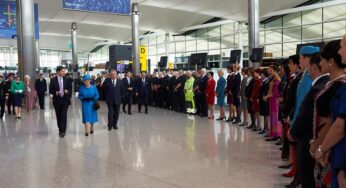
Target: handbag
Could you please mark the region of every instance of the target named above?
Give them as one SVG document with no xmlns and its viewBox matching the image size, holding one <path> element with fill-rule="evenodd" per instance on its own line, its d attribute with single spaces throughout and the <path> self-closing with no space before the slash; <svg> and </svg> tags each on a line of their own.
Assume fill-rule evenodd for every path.
<svg viewBox="0 0 346 188">
<path fill-rule="evenodd" d="M 96 110 L 99 110 L 100 108 L 100 103 L 99 105 L 98 101 L 96 101 L 93 107 L 95 111 Z"/>
</svg>

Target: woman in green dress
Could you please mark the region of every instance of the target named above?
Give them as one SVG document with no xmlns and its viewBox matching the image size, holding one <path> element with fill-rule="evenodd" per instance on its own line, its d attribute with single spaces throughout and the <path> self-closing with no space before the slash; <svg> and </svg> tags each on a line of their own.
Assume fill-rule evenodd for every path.
<svg viewBox="0 0 346 188">
<path fill-rule="evenodd" d="M 193 85 L 195 80 L 190 71 L 186 73 L 188 78 L 185 83 L 184 89 L 185 93 L 185 100 L 187 109 L 187 113 L 195 113 L 195 105 L 194 98 Z"/>
<path fill-rule="evenodd" d="M 11 91 L 13 97 L 12 99 L 13 105 L 15 108 L 16 119 L 18 120 L 21 119 L 21 109 L 24 91 L 24 85 L 23 81 L 20 80 L 20 76 L 18 74 L 15 79 L 11 83 L 10 91 Z"/>
</svg>

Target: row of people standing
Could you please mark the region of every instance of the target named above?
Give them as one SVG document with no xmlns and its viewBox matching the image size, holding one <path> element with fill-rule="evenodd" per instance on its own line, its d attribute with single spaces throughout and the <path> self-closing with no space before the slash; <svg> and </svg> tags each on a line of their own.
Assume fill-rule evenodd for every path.
<svg viewBox="0 0 346 188">
<path fill-rule="evenodd" d="M 346 81 L 345 71 L 346 65 L 346 36 L 345 39 L 328 42 L 325 47 L 321 50 L 317 47 L 309 46 L 302 47 L 298 55 L 290 56 L 288 65 L 290 70 L 289 76 L 282 95 L 282 104 L 281 108 L 284 134 L 283 139 L 282 156 L 289 155 L 288 165 L 279 166 L 282 168 L 291 167 L 290 172 L 283 174 L 286 177 L 294 177 L 292 182 L 285 187 L 294 188 L 301 184 L 302 188 L 321 187 L 330 187 L 334 188 L 345 187 L 346 179 L 345 173 L 346 167 L 345 117 L 346 109 L 344 108 L 346 93 L 345 95 Z"/>
<path fill-rule="evenodd" d="M 47 90 L 47 84 L 42 74 L 35 82 L 35 84 L 32 83 L 30 76 L 26 75 L 23 82 L 18 74 L 16 76 L 12 73 L 7 74 L 8 78 L 5 82 L 3 75 L 0 75 L 0 117 L 3 118 L 5 111 L 5 107 L 7 104 L 7 110 L 9 115 L 14 114 L 18 120 L 21 119 L 21 110 L 23 103 L 24 98 L 24 105 L 27 112 L 31 111 L 36 105 L 37 99 L 39 99 L 41 109 L 44 109 L 44 97 Z"/>
</svg>

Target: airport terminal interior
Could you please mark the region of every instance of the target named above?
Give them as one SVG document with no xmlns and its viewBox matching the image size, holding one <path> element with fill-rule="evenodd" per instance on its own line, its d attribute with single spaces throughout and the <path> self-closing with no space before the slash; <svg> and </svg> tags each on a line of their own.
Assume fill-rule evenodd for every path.
<svg viewBox="0 0 346 188">
<path fill-rule="evenodd" d="M 340 0 L 0 0 L 0 188 L 251 188 L 346 188 L 346 0 Z"/>
</svg>

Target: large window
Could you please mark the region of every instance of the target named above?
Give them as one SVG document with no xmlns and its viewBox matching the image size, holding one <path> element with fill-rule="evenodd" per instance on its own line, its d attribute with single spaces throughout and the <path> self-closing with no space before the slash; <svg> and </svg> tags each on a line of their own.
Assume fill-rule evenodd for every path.
<svg viewBox="0 0 346 188">
<path fill-rule="evenodd" d="M 303 43 L 323 41 L 328 41 L 341 38 L 346 32 L 346 4 L 334 6 L 301 12 L 275 17 L 260 24 L 260 46 L 263 46 L 266 52 L 273 55 L 274 58 L 284 58 L 289 56 L 295 54 L 297 45 Z M 170 36 L 169 53 L 175 57 L 186 57 L 193 53 L 207 52 L 211 55 L 220 55 L 220 57 L 229 57 L 230 50 L 239 48 L 239 43 L 241 40 L 244 53 L 248 48 L 248 35 L 247 26 L 236 22 L 188 32 L 186 35 Z M 165 47 L 162 43 L 164 40 L 164 35 L 153 37 L 142 39 L 144 44 L 149 45 L 150 56 L 156 56 L 158 59 L 164 51 Z"/>
</svg>

